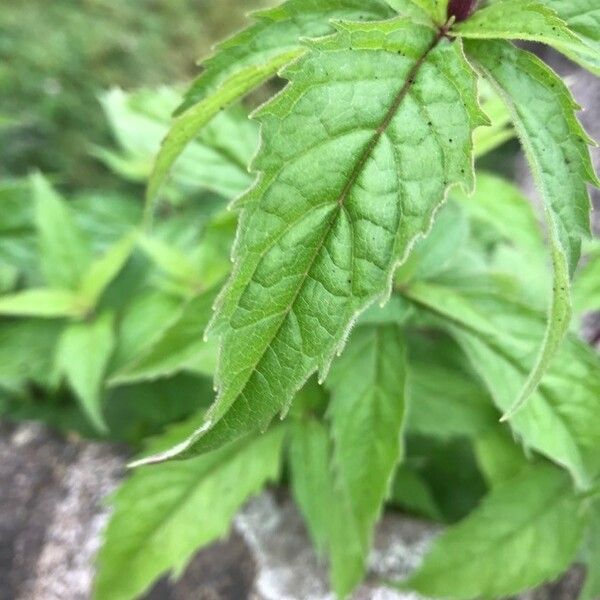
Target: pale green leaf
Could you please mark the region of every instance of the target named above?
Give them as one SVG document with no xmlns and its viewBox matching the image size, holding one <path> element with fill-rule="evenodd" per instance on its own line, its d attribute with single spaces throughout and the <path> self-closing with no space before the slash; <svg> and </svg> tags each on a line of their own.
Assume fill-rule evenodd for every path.
<svg viewBox="0 0 600 600">
<path fill-rule="evenodd" d="M 582 556 L 584 562 L 587 570 L 585 583 L 578 600 L 598 600 L 600 597 L 600 501 L 596 500 L 592 503 L 590 519 L 586 533 Z"/>
<path fill-rule="evenodd" d="M 290 463 L 294 496 L 305 519 L 317 550 L 328 557 L 329 561 L 331 585 L 340 598 L 345 598 L 360 581 L 364 567 L 364 545 L 351 512 L 349 499 L 343 487 L 337 485 L 331 468 L 332 448 L 328 430 L 322 423 L 313 418 L 307 418 L 303 422 L 294 424 L 290 444 Z"/>
<path fill-rule="evenodd" d="M 556 13 L 536 0 L 502 0 L 475 12 L 471 17 L 464 21 L 455 25 L 452 30 L 456 34 L 464 38 L 483 39 L 517 39 L 541 42 L 559 48 L 567 44 L 575 46 L 583 44 L 575 34 L 571 32 L 564 21 L 558 17 Z"/>
<path fill-rule="evenodd" d="M 212 313 L 212 307 L 215 297 L 215 292 L 207 292 L 189 300 L 175 320 L 161 332 L 159 337 L 147 345 L 142 353 L 112 376 L 110 380 L 111 385 L 153 380 L 169 376 L 184 370 L 197 372 L 207 375 L 213 375 L 217 353 L 214 343 L 203 341 L 203 334 Z"/>
<path fill-rule="evenodd" d="M 403 427 L 405 418 L 406 390 L 406 354 L 405 341 L 398 326 L 392 325 L 363 326 L 356 329 L 343 355 L 335 364 L 325 384 L 332 396 L 327 412 L 333 446 L 332 468 L 335 485 L 342 491 L 347 503 L 347 518 L 353 522 L 346 525 L 354 529 L 362 550 L 362 568 L 356 569 L 354 585 L 363 577 L 367 558 L 370 551 L 375 524 L 380 516 L 389 491 L 394 471 L 403 454 Z"/>
<path fill-rule="evenodd" d="M 568 476 L 556 467 L 541 465 L 530 468 L 521 475 L 494 489 L 474 512 L 463 521 L 447 530 L 434 544 L 423 565 L 408 581 L 408 586 L 426 596 L 439 597 L 451 597 L 457 600 L 468 600 L 481 597 L 490 598 L 505 598 L 554 579 L 568 568 L 578 549 L 586 521 L 585 503 L 574 492 Z"/>
<path fill-rule="evenodd" d="M 190 443 L 188 453 L 202 452 L 255 428 L 265 428 L 276 413 L 286 411 L 296 391 L 317 370 L 323 379 L 335 354 L 343 348 L 347 332 L 358 315 L 377 300 L 386 300 L 395 268 L 404 260 L 416 240 L 427 232 L 449 186 L 461 183 L 467 189 L 473 185 L 472 129 L 486 121 L 476 101 L 474 76 L 463 56 L 460 43 L 452 43 L 433 30 L 401 18 L 374 24 L 338 24 L 339 34 L 311 44 L 312 50 L 285 72 L 291 85 L 260 111 L 264 143 L 255 166 L 263 174 L 245 202 L 236 246 L 234 273 L 224 291 L 216 323 L 223 336 L 217 380 L 219 395 L 207 418 L 215 427 Z"/>
<path fill-rule="evenodd" d="M 455 261 L 469 236 L 469 224 L 464 211 L 454 203 L 446 203 L 439 211 L 432 228 L 427 237 L 418 241 L 413 248 L 411 254 L 396 272 L 395 279 L 398 284 L 414 280 L 428 279 L 440 274 L 451 264 Z"/>
<path fill-rule="evenodd" d="M 540 314 L 514 300 L 487 291 L 465 290 L 459 291 L 430 284 L 419 283 L 404 292 L 430 314 L 440 317 L 437 322 L 455 337 L 467 355 L 474 370 L 479 374 L 498 408 L 504 412 L 511 406 L 535 360 L 535 349 L 544 332 L 544 320 Z M 600 473 L 600 423 L 597 418 L 600 408 L 600 358 L 590 347 L 568 335 L 539 386 L 526 406 L 510 420 L 510 426 L 524 445 L 541 453 L 568 469 L 581 487 L 588 487 Z"/>
<path fill-rule="evenodd" d="M 430 14 L 429 9 L 431 8 L 428 3 L 424 3 L 419 0 L 386 0 L 387 2 L 399 15 L 409 17 L 414 20 L 426 23 L 430 22 L 432 18 L 432 13 Z"/>
<path fill-rule="evenodd" d="M 198 268 L 191 258 L 175 247 L 157 238 L 145 235 L 139 238 L 139 246 L 163 273 L 177 282 L 191 289 L 194 289 L 200 286 L 201 276 Z"/>
<path fill-rule="evenodd" d="M 201 189 L 213 190 L 229 198 L 237 196 L 252 182 L 247 168 L 259 138 L 256 125 L 248 120 L 246 112 L 239 109 L 219 112 L 203 132 L 186 147 L 173 169 L 172 178 L 176 187 L 186 192 L 191 192 Z M 128 94 L 119 89 L 114 89 L 103 95 L 101 99 L 104 110 L 121 149 L 121 154 L 98 148 L 95 153 L 122 176 L 137 181 L 146 182 L 162 140 L 168 131 L 172 113 L 181 99 L 180 95 L 170 88 L 165 87 L 152 91 L 144 91 Z"/>
<path fill-rule="evenodd" d="M 111 314 L 106 313 L 89 322 L 73 323 L 65 329 L 58 343 L 56 358 L 56 367 L 58 372 L 64 375 L 80 401 L 83 409 L 90 420 L 98 430 L 105 431 L 106 427 L 101 407 L 104 376 L 115 344 L 114 319 Z"/>
<path fill-rule="evenodd" d="M 289 446 L 290 482 L 293 495 L 297 505 L 302 514 L 317 553 L 322 557 L 327 555 L 329 548 L 329 531 L 331 523 L 331 515 L 328 510 L 332 505 L 332 486 L 330 466 L 331 459 L 329 434 L 323 424 L 310 417 L 292 423 Z"/>
<path fill-rule="evenodd" d="M 248 498 L 260 491 L 267 482 L 276 482 L 279 476 L 283 428 L 279 426 L 266 434 L 241 440 L 194 460 L 138 469 L 118 490 L 112 500 L 113 514 L 104 536 L 104 543 L 99 555 L 99 565 L 94 597 L 98 600 L 132 600 L 141 596 L 157 578 L 170 571 L 178 578 L 198 549 L 227 534 L 235 514 Z M 156 440 L 151 450 L 157 451 L 172 444 L 173 440 L 184 434 L 179 427 L 175 432 L 166 434 L 165 440 Z M 183 426 L 185 434 L 190 428 Z"/>
<path fill-rule="evenodd" d="M 147 195 L 150 201 L 155 197 L 173 164 L 186 146 L 209 121 L 224 107 L 236 101 L 275 75 L 283 67 L 305 52 L 300 39 L 304 37 L 319 37 L 332 31 L 330 20 L 335 18 L 356 19 L 381 19 L 392 15 L 391 11 L 382 0 L 376 0 L 366 3 L 361 0 L 290 0 L 280 6 L 255 14 L 258 22 L 220 45 L 216 54 L 205 63 L 205 70 L 191 88 L 162 146 L 149 181 Z"/>
<path fill-rule="evenodd" d="M 438 25 L 443 25 L 447 20 L 447 14 L 448 0 L 410 0 L 414 5 L 424 12 Z M 399 0 L 395 0 L 389 3 L 393 6 L 398 5 L 402 6 Z M 400 11 L 401 15 L 403 12 L 401 9 Z"/>
<path fill-rule="evenodd" d="M 32 317 L 50 318 L 73 317 L 79 316 L 82 311 L 78 298 L 75 293 L 62 289 L 42 288 L 38 289 L 30 289 L 10 295 L 0 296 L 0 315 L 9 316 Z"/>
<path fill-rule="evenodd" d="M 561 49 L 566 55 L 596 75 L 600 75 L 600 4 L 595 0 L 540 0 L 546 5 L 552 9 L 568 24 L 569 28 L 579 36 L 585 47 L 566 45 Z"/>
<path fill-rule="evenodd" d="M 83 304 L 90 309 L 94 308 L 105 290 L 121 271 L 129 259 L 134 248 L 137 236 L 137 231 L 127 235 L 122 239 L 111 247 L 104 255 L 92 262 L 87 272 L 83 275 L 78 294 Z"/>
<path fill-rule="evenodd" d="M 590 140 L 577 120 L 574 112 L 577 106 L 565 85 L 553 72 L 534 56 L 507 43 L 508 42 L 469 42 L 466 49 L 497 88 L 509 107 L 517 131 L 532 169 L 536 183 L 545 204 L 554 270 L 553 292 L 546 332 L 538 358 L 527 380 L 506 417 L 512 417 L 525 403 L 538 384 L 569 327 L 571 308 L 569 276 L 573 274 L 580 256 L 581 238 L 590 234 L 590 200 L 586 183 L 599 183 L 591 162 L 588 145 Z"/>
<path fill-rule="evenodd" d="M 70 208 L 41 175 L 37 174 L 32 177 L 32 184 L 35 201 L 35 217 L 38 233 L 39 255 L 43 272 L 48 283 L 53 287 L 71 289 L 77 288 L 83 275 L 91 262 L 91 250 L 83 234 L 76 224 Z"/>
</svg>

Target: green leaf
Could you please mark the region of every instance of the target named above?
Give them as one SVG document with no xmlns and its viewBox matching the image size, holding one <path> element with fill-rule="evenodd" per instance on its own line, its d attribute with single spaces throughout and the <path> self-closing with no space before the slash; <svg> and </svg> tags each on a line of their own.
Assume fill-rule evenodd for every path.
<svg viewBox="0 0 600 600">
<path fill-rule="evenodd" d="M 548 258 L 542 230 L 531 203 L 516 186 L 505 179 L 483 171 L 478 171 L 476 179 L 476 188 L 474 194 L 468 195 L 456 190 L 451 194 L 468 213 L 472 226 L 478 223 L 485 227 L 486 235 L 490 235 L 492 231 L 497 234 L 501 243 L 492 258 L 490 268 L 509 273 L 521 281 L 531 303 L 544 309 L 547 305 L 543 297 L 550 285 L 547 266 Z"/>
<path fill-rule="evenodd" d="M 397 471 L 394 478 L 389 501 L 392 505 L 435 521 L 444 521 L 444 518 L 430 489 L 421 475 L 405 466 L 401 466 Z"/>
<path fill-rule="evenodd" d="M 577 46 L 582 44 L 577 36 L 569 30 L 566 23 L 558 17 L 556 13 L 535 0 L 502 0 L 475 12 L 469 19 L 455 25 L 451 31 L 464 38 L 481 39 L 517 39 L 541 42 L 560 48 L 565 45 Z"/>
<path fill-rule="evenodd" d="M 187 146 L 173 170 L 172 177 L 176 189 L 189 193 L 201 189 L 213 190 L 229 198 L 236 196 L 250 185 L 251 180 L 247 167 L 258 143 L 258 132 L 255 124 L 249 121 L 246 111 L 239 108 L 235 110 L 220 111 L 202 133 Z M 171 114 L 181 99 L 180 94 L 169 88 L 163 87 L 157 90 L 127 94 L 119 89 L 114 89 L 102 96 L 102 104 L 115 136 L 122 150 L 120 154 L 102 149 L 95 149 L 96 155 L 120 175 L 135 181 L 146 182 L 152 170 L 153 162 L 171 122 Z"/>
<path fill-rule="evenodd" d="M 15 321 L 0 321 L 0 381 L 3 386 L 11 385 L 18 385 L 29 380 L 44 385 L 49 385 L 52 378 L 52 362 L 57 340 L 61 332 L 63 325 L 60 321 L 42 321 L 35 319 L 26 319 Z"/>
<path fill-rule="evenodd" d="M 455 261 L 469 236 L 469 225 L 464 211 L 452 201 L 443 206 L 439 211 L 431 230 L 425 238 L 418 241 L 415 245 L 407 259 L 397 271 L 395 277 L 396 282 L 400 283 L 415 280 L 428 279 L 440 275 L 451 264 Z"/>
<path fill-rule="evenodd" d="M 185 303 L 181 298 L 164 292 L 144 291 L 132 298 L 130 303 L 125 307 L 120 317 L 118 341 L 111 364 L 110 373 L 114 374 L 140 358 L 163 334 L 170 327 L 180 319 Z"/>
<path fill-rule="evenodd" d="M 474 370 L 479 374 L 498 408 L 505 411 L 512 405 L 535 359 L 535 347 L 543 335 L 544 321 L 541 315 L 515 300 L 488 291 L 466 290 L 459 291 L 430 284 L 418 283 L 404 293 L 431 315 L 437 315 L 436 323 L 444 328 L 455 337 L 467 355 Z M 600 424 L 596 416 L 600 410 L 600 358 L 590 347 L 569 335 L 552 362 L 541 384 L 528 403 L 510 422 L 511 428 L 521 439 L 524 445 L 537 451 L 569 469 L 579 486 L 587 488 L 600 473 Z"/>
<path fill-rule="evenodd" d="M 267 482 L 276 482 L 279 476 L 281 450 L 284 428 L 278 427 L 264 435 L 243 439 L 204 456 L 188 461 L 139 469 L 121 486 L 112 499 L 113 514 L 105 533 L 103 545 L 99 555 L 99 568 L 95 586 L 95 600 L 130 600 L 140 597 L 157 578 L 171 570 L 174 577 L 179 577 L 197 550 L 227 534 L 235 514 L 248 498 L 260 491 Z M 191 429 L 188 425 L 179 427 L 154 442 L 151 451 L 163 450 Z"/>
<path fill-rule="evenodd" d="M 445 439 L 408 435 L 407 440 L 407 456 L 404 463 L 417 473 L 426 483 L 445 522 L 454 523 L 472 512 L 480 502 L 487 491 L 486 485 L 478 466 L 471 441 L 463 437 Z"/>
<path fill-rule="evenodd" d="M 590 513 L 590 521 L 586 532 L 582 558 L 586 565 L 587 574 L 584 587 L 578 600 L 597 600 L 600 596 L 600 501 L 596 500 L 592 505 Z"/>
<path fill-rule="evenodd" d="M 448 0 L 388 0 L 388 3 L 401 14 L 412 17 L 419 17 L 421 13 L 426 15 L 438 25 L 443 25 L 447 20 L 447 12 Z"/>
<path fill-rule="evenodd" d="M 212 313 L 212 306 L 216 293 L 212 291 L 193 298 L 186 303 L 178 317 L 153 341 L 147 345 L 146 349 L 130 363 L 125 366 L 110 378 L 110 385 L 152 380 L 170 376 L 183 370 L 191 370 L 207 375 L 213 375 L 217 352 L 214 344 L 203 340 L 203 334 Z"/>
<path fill-rule="evenodd" d="M 56 358 L 56 367 L 58 372 L 64 375 L 80 401 L 83 409 L 90 420 L 99 431 L 106 431 L 107 427 L 103 418 L 101 405 L 104 376 L 115 344 L 114 321 L 112 314 L 106 313 L 89 322 L 75 323 L 68 326 L 63 333 L 58 343 Z"/>
<path fill-rule="evenodd" d="M 175 281 L 193 290 L 199 286 L 201 277 L 199 270 L 190 257 L 175 247 L 164 242 L 157 238 L 153 238 L 148 236 L 142 236 L 139 240 L 139 244 L 141 248 L 160 270 Z"/>
<path fill-rule="evenodd" d="M 537 386 L 569 327 L 571 308 L 569 276 L 573 274 L 580 256 L 581 238 L 590 234 L 590 200 L 586 183 L 600 184 L 591 163 L 588 145 L 591 141 L 575 117 L 574 111 L 578 108 L 566 86 L 554 73 L 533 55 L 518 49 L 507 42 L 468 42 L 467 50 L 504 98 L 513 116 L 513 121 L 532 169 L 536 183 L 546 207 L 546 217 L 549 227 L 554 276 L 553 291 L 547 329 L 537 361 L 514 404 L 506 414 L 506 418 L 512 417 L 525 403 Z"/>
<path fill-rule="evenodd" d="M 324 424 L 313 418 L 309 418 L 294 424 L 290 444 L 290 464 L 294 497 L 306 522 L 317 551 L 328 556 L 329 560 L 331 584 L 338 596 L 342 598 L 346 597 L 360 581 L 364 567 L 364 545 L 351 512 L 349 499 L 343 487 L 337 485 L 331 468 L 332 454 L 332 446 L 328 431 Z"/>
<path fill-rule="evenodd" d="M 375 0 L 366 4 L 361 0 L 290 0 L 280 6 L 254 14 L 258 22 L 220 45 L 216 54 L 206 62 L 204 71 L 188 92 L 168 135 L 164 141 L 149 181 L 147 196 L 150 200 L 156 196 L 170 169 L 184 148 L 211 119 L 224 107 L 236 101 L 272 77 L 284 66 L 302 54 L 305 50 L 300 41 L 302 37 L 318 37 L 331 32 L 330 19 L 381 19 L 391 16 L 391 11 L 382 0 Z"/>
<path fill-rule="evenodd" d="M 560 49 L 573 60 L 596 75 L 600 75 L 600 7 L 596 0 L 541 0 L 546 5 L 552 9 L 568 24 L 569 28 L 579 36 L 585 47 L 567 45 Z"/>
<path fill-rule="evenodd" d="M 95 308 L 99 300 L 103 293 L 112 281 L 116 278 L 127 262 L 130 257 L 135 245 L 137 236 L 137 231 L 127 235 L 113 246 L 101 257 L 92 262 L 89 269 L 84 275 L 81 281 L 79 293 L 83 305 L 91 309 Z"/>
<path fill-rule="evenodd" d="M 387 2 L 399 15 L 409 17 L 414 20 L 422 22 L 426 24 L 430 23 L 432 16 L 429 11 L 431 7 L 428 2 L 422 2 L 419 0 L 386 0 Z"/>
<path fill-rule="evenodd" d="M 331 398 L 327 413 L 330 424 L 330 434 L 333 444 L 332 470 L 336 486 L 342 490 L 347 503 L 348 516 L 356 533 L 362 549 L 362 568 L 357 569 L 355 585 L 362 578 L 372 542 L 374 527 L 381 513 L 389 491 L 395 469 L 403 454 L 403 428 L 405 417 L 406 375 L 406 343 L 397 325 L 360 326 L 353 334 L 345 352 L 335 364 L 326 382 Z"/>
<path fill-rule="evenodd" d="M 82 310 L 77 295 L 67 290 L 59 289 L 42 288 L 38 289 L 31 289 L 5 296 L 0 296 L 0 315 L 26 317 L 55 318 L 80 316 Z"/>
<path fill-rule="evenodd" d="M 488 430 L 477 438 L 474 445 L 478 463 L 488 485 L 492 488 L 505 483 L 520 473 L 528 463 L 521 447 L 502 426 L 498 426 Z"/>
<path fill-rule="evenodd" d="M 421 594 L 436 597 L 451 597 L 459 600 L 477 598 L 501 598 L 514 595 L 553 579 L 566 570 L 575 556 L 581 540 L 586 520 L 585 504 L 573 491 L 570 480 L 566 474 L 555 467 L 540 465 L 531 468 L 519 476 L 493 490 L 473 513 L 463 521 L 447 530 L 435 543 L 420 569 L 410 578 L 407 585 Z"/>
<path fill-rule="evenodd" d="M 44 274 L 48 283 L 53 287 L 71 289 L 76 289 L 83 275 L 86 271 L 91 261 L 91 251 L 87 242 L 81 231 L 76 224 L 72 212 L 68 206 L 58 195 L 41 175 L 37 174 L 32 177 L 32 184 L 36 207 L 35 215 L 39 242 L 39 254 Z"/>
<path fill-rule="evenodd" d="M 332 517 L 328 509 L 333 506 L 331 497 L 332 491 L 332 481 L 330 467 L 330 440 L 328 432 L 322 423 L 310 417 L 292 424 L 289 446 L 290 480 L 292 492 L 296 503 L 302 514 L 315 549 L 320 556 L 326 556 L 329 550 L 329 540 Z"/>
<path fill-rule="evenodd" d="M 464 355 L 454 341 L 441 335 L 433 336 L 418 336 L 414 334 L 409 337 L 409 404 L 407 430 L 411 433 L 441 438 L 466 437 L 475 438 L 496 425 L 498 417 L 486 389 L 477 381 L 477 377 L 469 369 Z"/>
<path fill-rule="evenodd" d="M 235 254 L 234 274 L 225 288 L 215 324 L 223 333 L 217 380 L 219 395 L 207 418 L 214 427 L 189 445 L 189 454 L 213 448 L 254 428 L 265 428 L 277 412 L 285 413 L 295 393 L 317 369 L 323 379 L 333 358 L 343 347 L 347 332 L 359 313 L 377 300 L 386 300 L 395 267 L 404 260 L 415 240 L 429 230 L 436 210 L 443 203 L 447 187 L 459 183 L 468 188 L 472 185 L 472 129 L 485 121 L 474 94 L 474 78 L 458 44 L 443 39 L 433 30 L 401 19 L 372 24 L 338 24 L 339 34 L 311 44 L 313 49 L 285 72 L 292 84 L 261 110 L 264 144 L 255 166 L 263 175 L 244 203 Z M 338 101 L 343 100 L 348 110 L 339 111 Z"/>
</svg>

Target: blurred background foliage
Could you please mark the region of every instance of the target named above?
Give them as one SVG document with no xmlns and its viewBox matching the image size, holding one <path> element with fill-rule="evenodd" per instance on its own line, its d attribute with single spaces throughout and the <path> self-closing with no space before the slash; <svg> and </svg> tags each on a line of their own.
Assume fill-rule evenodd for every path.
<svg viewBox="0 0 600 600">
<path fill-rule="evenodd" d="M 212 289 L 229 267 L 229 248 L 236 221 L 222 214 L 226 202 L 250 183 L 246 165 L 256 146 L 257 129 L 240 106 L 224 113 L 185 151 L 164 191 L 150 239 L 140 239 L 123 253 L 130 236 L 137 235 L 142 220 L 144 188 L 155 155 L 183 89 L 199 70 L 196 61 L 208 54 L 215 43 L 243 26 L 247 12 L 266 3 L 262 0 L 133 0 L 122 4 L 106 0 L 15 0 L 0 9 L 0 194 L 0 295 L 37 292 L 29 308 L 5 309 L 0 320 L 0 414 L 12 420 L 41 420 L 59 429 L 92 437 L 105 436 L 134 443 L 191 413 L 213 398 L 211 381 L 197 365 L 205 362 L 193 315 L 205 318 L 210 311 Z M 92 295 L 95 300 L 75 315 L 57 305 L 56 291 L 79 294 L 107 267 L 115 272 Z M 153 342 L 182 350 L 177 368 L 152 360 Z M 55 317 L 39 314 L 55 310 Z"/>
<path fill-rule="evenodd" d="M 90 146 L 106 144 L 110 139 L 109 124 L 100 107 L 99 94 L 110 87 L 119 86 L 129 90 L 169 83 L 186 82 L 198 71 L 194 61 L 205 55 L 215 42 L 243 25 L 245 12 L 261 4 L 261 0 L 130 0 L 126 2 L 103 0 L 13 0 L 2 3 L 0 14 L 0 175 L 23 175 L 35 168 L 51 175 L 54 181 L 68 188 L 122 186 L 89 152 Z"/>
</svg>

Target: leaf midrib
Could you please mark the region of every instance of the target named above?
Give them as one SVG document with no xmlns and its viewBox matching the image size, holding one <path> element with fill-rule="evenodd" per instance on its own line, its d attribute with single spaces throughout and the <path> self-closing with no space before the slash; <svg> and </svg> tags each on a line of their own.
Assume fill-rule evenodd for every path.
<svg viewBox="0 0 600 600">
<path fill-rule="evenodd" d="M 256 372 L 259 365 L 275 339 L 278 335 L 304 286 L 309 273 L 310 273 L 340 214 L 343 209 L 347 198 L 370 157 L 411 89 L 418 73 L 430 54 L 438 45 L 445 35 L 444 31 L 440 30 L 425 51 L 412 67 L 406 76 L 406 80 L 398 92 L 380 124 L 354 166 L 347 183 L 336 200 L 337 209 L 332 212 L 331 219 L 320 240 L 299 283 L 298 287 L 285 311 L 281 315 L 281 320 L 264 349 L 249 372 L 247 377 L 236 397 L 240 395 L 251 378 Z"/>
</svg>

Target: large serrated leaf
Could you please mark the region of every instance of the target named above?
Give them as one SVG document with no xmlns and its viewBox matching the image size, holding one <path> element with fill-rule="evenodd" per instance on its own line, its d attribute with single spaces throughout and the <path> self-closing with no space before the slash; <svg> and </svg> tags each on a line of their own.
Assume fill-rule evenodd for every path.
<svg viewBox="0 0 600 600">
<path fill-rule="evenodd" d="M 591 163 L 588 145 L 592 142 L 576 118 L 575 111 L 578 107 L 564 83 L 546 66 L 533 55 L 516 48 L 507 42 L 495 41 L 478 42 L 468 41 L 466 46 L 469 53 L 504 98 L 513 116 L 514 124 L 532 169 L 535 181 L 545 204 L 554 270 L 553 292 L 548 324 L 538 359 L 507 417 L 514 415 L 524 404 L 537 386 L 569 327 L 571 313 L 570 280 L 580 256 L 581 239 L 590 233 L 590 200 L 586 183 L 600 184 Z"/>
<path fill-rule="evenodd" d="M 247 438 L 191 461 L 157 466 L 136 471 L 119 489 L 112 500 L 114 511 L 105 534 L 105 541 L 99 556 L 99 565 L 94 597 L 98 600 L 132 600 L 139 597 L 162 573 L 173 571 L 175 577 L 179 576 L 196 550 L 226 534 L 230 527 L 232 518 L 245 501 L 260 490 L 269 481 L 276 481 L 279 475 L 283 427 L 279 427 L 262 436 Z M 186 424 L 156 440 L 151 449 L 160 450 L 182 435 L 181 430 L 188 431 L 191 425 Z"/>
<path fill-rule="evenodd" d="M 493 490 L 476 510 L 462 522 L 450 528 L 437 540 L 422 566 L 409 580 L 408 585 L 423 595 L 464 600 L 479 598 L 503 598 L 552 580 L 566 570 L 576 554 L 586 521 L 585 504 L 574 492 L 567 475 L 557 468 L 547 465 L 531 466 L 520 475 Z"/>
<path fill-rule="evenodd" d="M 254 14 L 258 22 L 220 45 L 215 55 L 204 63 L 205 69 L 188 92 L 169 133 L 164 141 L 149 182 L 147 195 L 150 201 L 154 198 L 173 164 L 185 147 L 210 120 L 224 107 L 236 101 L 275 75 L 284 66 L 302 54 L 305 50 L 301 41 L 303 37 L 318 37 L 332 32 L 331 19 L 366 20 L 382 19 L 392 16 L 392 11 L 383 0 L 373 0 L 367 3 L 362 0 L 289 0 L 280 6 Z"/>
<path fill-rule="evenodd" d="M 477 103 L 474 76 L 463 56 L 460 42 L 452 43 L 435 31 L 402 18 L 375 24 L 338 24 L 339 34 L 311 44 L 312 50 L 285 73 L 291 82 L 287 89 L 259 112 L 263 128 L 263 147 L 255 166 L 262 173 L 257 184 L 245 199 L 235 253 L 234 273 L 222 296 L 216 325 L 223 333 L 217 380 L 219 395 L 207 418 L 213 429 L 190 443 L 187 454 L 204 451 L 255 428 L 265 428 L 276 413 L 287 409 L 296 391 L 318 369 L 324 376 L 334 355 L 342 349 L 349 328 L 361 312 L 376 300 L 386 300 L 395 267 L 405 259 L 417 238 L 427 232 L 449 186 L 460 184 L 469 189 L 473 183 L 472 129 L 487 122 Z"/>
</svg>

